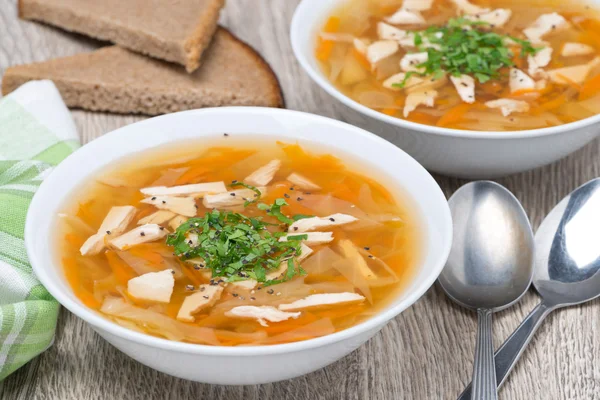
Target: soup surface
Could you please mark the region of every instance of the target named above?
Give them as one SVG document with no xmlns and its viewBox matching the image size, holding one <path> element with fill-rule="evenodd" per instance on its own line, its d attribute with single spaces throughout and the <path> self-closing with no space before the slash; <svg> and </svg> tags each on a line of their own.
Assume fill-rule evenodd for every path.
<svg viewBox="0 0 600 400">
<path fill-rule="evenodd" d="M 319 34 L 316 46 L 316 55 L 326 76 L 343 93 L 361 104 L 388 115 L 423 124 L 466 130 L 505 131 L 543 128 L 577 121 L 600 113 L 600 12 L 581 0 L 566 1 L 558 0 L 348 0 L 329 18 Z"/>
<path fill-rule="evenodd" d="M 328 154 L 312 152 L 298 144 L 287 144 L 261 138 L 245 141 L 228 135 L 200 145 L 189 143 L 142 153 L 112 166 L 78 189 L 57 220 L 60 233 L 57 246 L 67 280 L 80 300 L 113 321 L 128 328 L 177 341 L 224 346 L 278 344 L 314 338 L 345 329 L 369 318 L 392 300 L 410 279 L 420 256 L 421 235 L 414 209 L 384 175 L 350 158 L 340 159 Z"/>
</svg>

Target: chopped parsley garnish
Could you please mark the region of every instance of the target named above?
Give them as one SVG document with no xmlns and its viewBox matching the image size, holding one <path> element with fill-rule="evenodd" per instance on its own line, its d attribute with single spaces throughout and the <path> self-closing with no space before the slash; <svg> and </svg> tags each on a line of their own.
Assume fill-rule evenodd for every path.
<svg viewBox="0 0 600 400">
<path fill-rule="evenodd" d="M 211 270 L 213 279 L 220 278 L 228 282 L 253 279 L 265 286 L 285 281 L 303 273 L 295 259 L 301 255 L 301 240 L 306 239 L 306 234 L 288 236 L 286 241 L 278 241 L 286 232 L 271 232 L 267 227 L 274 225 L 264 221 L 259 217 L 249 217 L 235 212 L 214 210 L 206 213 L 203 218 L 192 218 L 178 227 L 176 231 L 167 237 L 166 244 L 174 248 L 174 254 L 182 260 L 199 259 L 203 267 Z M 260 203 L 258 207 L 285 224 L 292 224 L 295 220 L 286 216 L 281 212 L 281 207 L 287 204 L 284 199 L 276 199 L 272 207 Z M 286 271 L 278 280 L 268 280 L 267 274 L 280 268 L 283 264 L 288 266 Z M 249 185 L 241 184 L 247 188 Z"/>
<path fill-rule="evenodd" d="M 431 76 L 435 79 L 439 79 L 446 73 L 453 76 L 470 75 L 481 83 L 501 77 L 500 69 L 514 66 L 513 60 L 514 55 L 509 47 L 511 41 L 521 47 L 520 57 L 525 57 L 540 50 L 533 47 L 530 42 L 507 35 L 493 32 L 488 29 L 491 25 L 482 21 L 475 21 L 461 17 L 450 19 L 445 26 L 433 26 L 418 32 L 413 32 L 415 45 L 419 52 L 428 52 L 428 61 L 417 65 L 422 71 L 409 71 L 402 82 L 393 84 L 394 87 L 403 88 L 411 76 Z"/>
<path fill-rule="evenodd" d="M 262 194 L 262 193 L 259 189 L 254 186 L 242 182 L 236 181 L 235 181 L 229 186 L 234 187 L 240 187 L 238 186 L 244 187 L 251 190 L 255 192 L 255 195 L 253 199 L 247 199 L 244 204 L 245 207 L 253 203 L 256 203 L 260 198 Z"/>
<path fill-rule="evenodd" d="M 289 204 L 283 199 L 279 198 L 275 200 L 274 204 L 270 206 L 263 203 L 258 204 L 258 208 L 265 211 L 268 215 L 276 217 L 279 221 L 285 224 L 292 224 L 294 221 L 294 219 L 288 217 L 281 212 L 281 207 Z"/>
</svg>

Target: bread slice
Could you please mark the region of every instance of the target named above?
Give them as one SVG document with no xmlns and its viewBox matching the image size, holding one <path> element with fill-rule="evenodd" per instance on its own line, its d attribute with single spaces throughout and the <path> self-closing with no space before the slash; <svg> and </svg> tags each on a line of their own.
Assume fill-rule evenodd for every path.
<svg viewBox="0 0 600 400">
<path fill-rule="evenodd" d="M 42 62 L 11 67 L 6 70 L 2 83 L 2 91 L 5 95 L 29 80 L 50 79 L 55 83 L 67 105 L 71 107 L 120 113 L 139 113 L 153 115 L 204 107 L 223 106 L 259 106 L 282 107 L 283 100 L 277 79 L 270 67 L 254 50 L 223 28 L 219 28 L 210 47 L 206 51 L 202 67 L 190 75 L 179 66 L 143 56 L 117 46 L 104 47 L 96 51 Z"/>
<path fill-rule="evenodd" d="M 207 48 L 216 29 L 220 11 L 226 0 L 19 0 L 19 14 L 21 18 L 40 21 L 71 31 L 82 33 L 98 39 L 110 41 L 129 49 L 161 59 L 184 65 L 189 73 L 198 68 L 203 51 Z"/>
</svg>

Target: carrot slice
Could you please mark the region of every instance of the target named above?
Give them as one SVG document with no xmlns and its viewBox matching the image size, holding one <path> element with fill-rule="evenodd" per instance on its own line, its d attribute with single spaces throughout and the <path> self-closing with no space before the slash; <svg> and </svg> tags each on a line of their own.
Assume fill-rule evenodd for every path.
<svg viewBox="0 0 600 400">
<path fill-rule="evenodd" d="M 128 281 L 133 278 L 137 276 L 134 270 L 119 257 L 116 253 L 112 251 L 107 251 L 106 256 L 110 266 L 113 271 L 118 282 L 126 286 Z"/>
<path fill-rule="evenodd" d="M 202 282 L 200 278 L 194 274 L 194 273 L 189 267 L 185 266 L 184 265 L 181 269 L 186 277 L 195 285 L 200 285 Z"/>
<path fill-rule="evenodd" d="M 428 114 L 416 111 L 413 111 L 409 116 L 407 119 L 411 121 L 428 125 L 435 125 L 439 118 Z"/>
<path fill-rule="evenodd" d="M 318 47 L 316 51 L 316 58 L 321 61 L 327 61 L 330 57 L 333 50 L 334 44 L 334 42 L 330 40 L 324 40 L 320 39 Z"/>
<path fill-rule="evenodd" d="M 555 109 L 561 106 L 566 103 L 568 99 L 566 95 L 562 94 L 562 95 L 558 96 L 553 99 L 541 104 L 540 103 L 540 108 L 545 110 L 547 111 Z"/>
<path fill-rule="evenodd" d="M 578 91 L 581 91 L 581 85 L 564 75 L 560 74 L 557 74 L 557 76 L 566 81 L 569 85 L 570 86 Z"/>
<path fill-rule="evenodd" d="M 493 95 L 497 95 L 501 92 L 503 88 L 501 84 L 495 81 L 489 81 L 487 82 L 478 86 L 485 92 L 485 93 Z"/>
<path fill-rule="evenodd" d="M 395 108 L 384 108 L 386 109 L 382 109 L 381 112 L 387 115 L 392 116 L 396 115 L 396 114 L 398 110 Z"/>
<path fill-rule="evenodd" d="M 525 89 L 521 89 L 511 93 L 510 97 L 517 97 L 525 94 L 534 93 L 541 93 L 541 91 L 536 89 L 527 88 Z"/>
<path fill-rule="evenodd" d="M 316 57 L 321 61 L 327 61 L 331 55 L 331 53 L 335 44 L 332 40 L 324 40 L 320 38 L 319 40 L 319 44 L 316 51 Z M 323 29 L 323 32 L 333 33 L 339 31 L 340 22 L 340 18 L 335 16 L 331 16 L 327 21 Z"/>
<path fill-rule="evenodd" d="M 76 296 L 87 306 L 93 308 L 99 308 L 101 304 L 87 288 L 86 288 L 81 280 L 80 271 L 75 258 L 71 257 L 66 257 L 62 259 L 65 272 L 65 276 Z"/>
<path fill-rule="evenodd" d="M 129 248 L 129 252 L 134 256 L 144 259 L 152 264 L 157 265 L 163 264 L 163 260 L 162 256 L 158 253 L 153 251 L 149 251 L 147 247 L 143 246 L 137 246 L 130 249 Z"/>
<path fill-rule="evenodd" d="M 437 126 L 444 127 L 456 123 L 460 122 L 464 119 L 464 115 L 471 109 L 474 108 L 470 104 L 462 103 L 449 109 L 437 122 Z"/>
<path fill-rule="evenodd" d="M 156 212 L 157 211 L 155 207 L 153 206 L 147 206 L 138 212 L 136 216 L 136 220 L 139 220 Z"/>
<path fill-rule="evenodd" d="M 367 58 L 355 48 L 352 48 L 352 53 L 353 55 L 357 60 L 365 69 L 369 70 L 371 69 L 371 65 Z"/>
<path fill-rule="evenodd" d="M 78 249 L 83 245 L 84 242 L 85 241 L 76 235 L 71 233 L 65 235 L 65 239 L 69 244 Z"/>
<path fill-rule="evenodd" d="M 340 24 L 341 21 L 339 17 L 335 16 L 331 16 L 327 21 L 325 25 L 324 26 L 323 31 L 326 32 L 331 33 L 336 32 L 339 30 Z"/>
<path fill-rule="evenodd" d="M 585 100 L 594 96 L 600 92 L 600 73 L 584 83 L 579 94 L 579 101 Z"/>
<path fill-rule="evenodd" d="M 183 174 L 176 180 L 175 185 L 178 185 L 194 183 L 198 183 L 203 176 L 209 171 L 206 167 L 202 166 L 192 168 L 187 171 Z"/>
</svg>

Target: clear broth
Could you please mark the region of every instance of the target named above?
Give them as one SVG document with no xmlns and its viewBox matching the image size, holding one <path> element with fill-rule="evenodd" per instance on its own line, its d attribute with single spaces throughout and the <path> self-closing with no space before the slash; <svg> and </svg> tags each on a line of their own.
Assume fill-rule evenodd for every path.
<svg viewBox="0 0 600 400">
<path fill-rule="evenodd" d="M 144 333 L 179 341 L 227 346 L 278 344 L 313 338 L 345 329 L 368 319 L 390 303 L 411 280 L 421 257 L 422 236 L 417 208 L 387 175 L 352 157 L 335 158 L 320 145 L 318 150 L 311 144 L 286 144 L 259 137 L 243 140 L 231 136 L 194 143 L 186 142 L 147 151 L 119 161 L 97 174 L 75 191 L 58 221 L 58 253 L 66 278 L 77 297 L 89 307 L 99 312 L 106 298 L 120 298 L 132 307 L 127 317 L 104 316 L 119 324 Z M 133 205 L 139 210 L 129 229 L 135 227 L 135 221 L 157 210 L 152 205 L 139 203 L 144 197 L 139 188 L 161 185 L 169 186 L 203 182 L 241 180 L 259 167 L 276 158 L 282 160 L 283 164 L 262 201 L 270 205 L 275 199 L 290 196 L 284 213 L 323 216 L 339 212 L 359 216 L 360 222 L 332 229 L 335 239 L 330 245 L 311 246 L 315 252 L 301 264 L 309 273 L 305 276 L 245 294 L 226 287 L 220 300 L 211 308 L 196 315 L 194 323 L 182 322 L 175 319 L 184 298 L 191 294 L 185 286 L 207 283 L 208 279 L 186 263 L 174 256 L 164 240 L 135 246 L 125 251 L 129 259 L 137 260 L 147 269 L 154 272 L 172 268 L 177 271 L 175 288 L 169 304 L 152 304 L 130 298 L 127 294 L 127 280 L 139 274 L 112 249 L 95 256 L 82 256 L 79 251 L 83 242 L 97 230 L 112 206 Z M 371 268 L 379 275 L 389 274 L 381 267 L 383 261 L 397 277 L 390 283 L 377 287 L 368 286 L 368 301 L 357 305 L 303 311 L 299 318 L 262 326 L 255 321 L 229 318 L 223 314 L 233 307 L 241 305 L 276 305 L 317 293 L 351 291 L 367 295 L 355 286 L 357 275 L 348 278 L 326 263 L 340 238 L 349 239 L 360 249 Z M 300 190 L 290 190 L 291 185 L 284 178 L 293 171 L 302 174 L 321 186 L 322 190 L 314 193 Z M 249 216 L 263 214 L 253 206 L 233 210 Z M 198 200 L 198 217 L 207 211 Z"/>
</svg>

